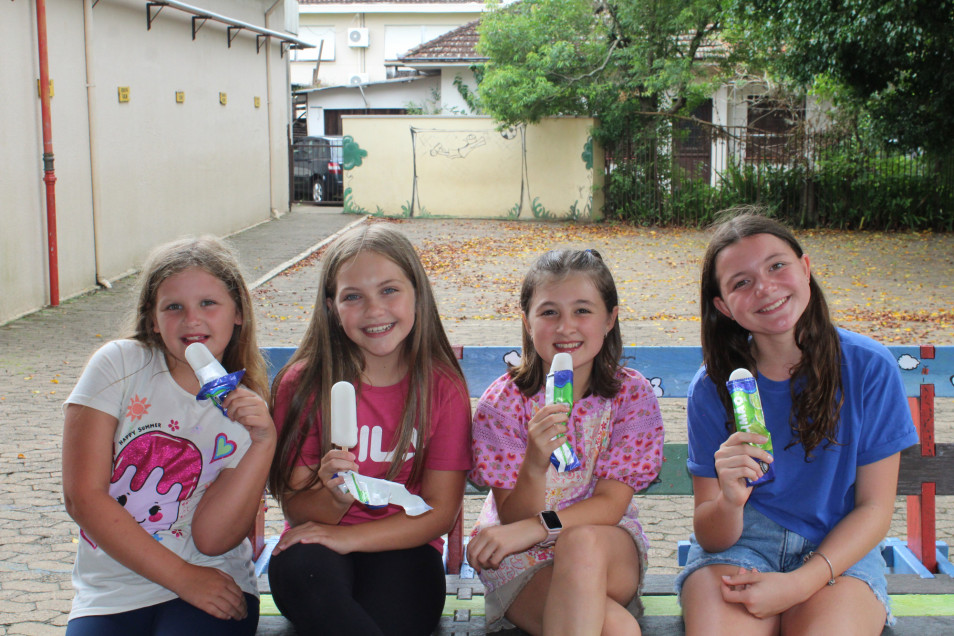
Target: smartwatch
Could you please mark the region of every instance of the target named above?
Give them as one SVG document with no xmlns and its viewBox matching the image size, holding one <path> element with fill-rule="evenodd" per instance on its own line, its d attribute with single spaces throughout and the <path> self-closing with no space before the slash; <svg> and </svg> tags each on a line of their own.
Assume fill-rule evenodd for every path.
<svg viewBox="0 0 954 636">
<path fill-rule="evenodd" d="M 550 547 L 555 543 L 563 527 L 561 522 L 556 512 L 551 510 L 546 510 L 539 513 L 539 518 L 544 528 L 547 532 L 546 538 L 537 544 L 540 547 Z"/>
</svg>

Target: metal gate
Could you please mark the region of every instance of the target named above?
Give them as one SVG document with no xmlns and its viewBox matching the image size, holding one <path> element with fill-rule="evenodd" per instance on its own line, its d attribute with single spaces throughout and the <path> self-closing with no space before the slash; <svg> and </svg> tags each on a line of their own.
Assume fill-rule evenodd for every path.
<svg viewBox="0 0 954 636">
<path fill-rule="evenodd" d="M 298 139 L 290 147 L 291 201 L 296 202 L 309 202 L 319 204 L 340 204 L 343 198 L 342 136 L 310 136 Z"/>
</svg>

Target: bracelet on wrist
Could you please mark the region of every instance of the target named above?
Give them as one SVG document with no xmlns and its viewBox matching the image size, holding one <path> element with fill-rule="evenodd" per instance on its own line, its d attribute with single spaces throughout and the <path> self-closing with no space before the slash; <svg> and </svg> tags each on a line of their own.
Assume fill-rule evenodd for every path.
<svg viewBox="0 0 954 636">
<path fill-rule="evenodd" d="M 821 557 L 825 561 L 828 566 L 830 574 L 830 577 L 827 583 L 828 586 L 833 586 L 836 582 L 833 567 L 830 561 L 824 554 L 819 551 L 810 551 L 803 559 L 803 563 L 807 563 L 812 557 L 816 555 Z"/>
</svg>

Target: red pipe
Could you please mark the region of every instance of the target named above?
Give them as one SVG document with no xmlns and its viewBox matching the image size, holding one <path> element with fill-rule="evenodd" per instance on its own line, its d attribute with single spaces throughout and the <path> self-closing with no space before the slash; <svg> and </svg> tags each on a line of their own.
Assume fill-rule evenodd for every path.
<svg viewBox="0 0 954 636">
<path fill-rule="evenodd" d="M 46 194 L 49 268 L 50 306 L 59 305 L 59 289 L 56 222 L 54 157 L 52 146 L 52 130 L 50 100 L 45 0 L 36 0 L 38 45 L 39 54 L 40 92 L 42 120 L 44 179 L 46 186 Z"/>
</svg>

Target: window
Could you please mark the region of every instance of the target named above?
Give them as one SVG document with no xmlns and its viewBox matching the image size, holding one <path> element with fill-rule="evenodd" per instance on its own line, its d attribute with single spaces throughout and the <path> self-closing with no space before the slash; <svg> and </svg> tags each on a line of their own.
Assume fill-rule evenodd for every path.
<svg viewBox="0 0 954 636">
<path fill-rule="evenodd" d="M 300 26 L 298 37 L 316 47 L 312 49 L 294 49 L 293 61 L 317 61 L 320 49 L 321 61 L 335 61 L 335 37 L 334 26 Z"/>
<path fill-rule="evenodd" d="M 791 104 L 757 95 L 748 97 L 746 161 L 757 163 L 764 160 L 779 162 L 784 162 L 788 153 L 788 146 L 796 127 L 796 123 L 804 117 L 804 109 L 800 106 L 792 108 Z"/>
</svg>

